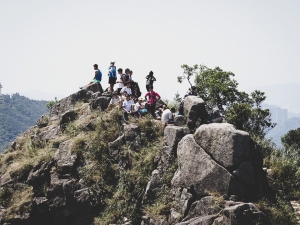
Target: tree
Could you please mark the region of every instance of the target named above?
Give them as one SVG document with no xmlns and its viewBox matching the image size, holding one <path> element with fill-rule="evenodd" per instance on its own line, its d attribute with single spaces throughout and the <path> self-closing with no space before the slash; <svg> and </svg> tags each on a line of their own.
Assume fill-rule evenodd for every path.
<svg viewBox="0 0 300 225">
<path fill-rule="evenodd" d="M 180 84 L 185 78 L 190 82 L 191 77 L 195 74 L 195 84 L 198 95 L 205 101 L 209 109 L 210 109 L 215 105 L 219 103 L 228 107 L 235 103 L 244 103 L 248 101 L 249 97 L 247 93 L 238 91 L 238 85 L 237 81 L 233 79 L 234 75 L 232 72 L 228 72 L 224 71 L 218 67 L 211 69 L 203 65 L 195 65 L 191 67 L 185 64 L 181 66 L 183 69 L 183 75 L 177 78 Z"/>
<path fill-rule="evenodd" d="M 225 115 L 226 117 L 226 121 L 236 126 L 237 129 L 245 130 L 254 136 L 263 138 L 269 130 L 273 128 L 276 124 L 271 122 L 271 115 L 269 109 L 262 109 L 261 104 L 266 98 L 265 93 L 257 90 L 252 92 L 250 96 L 245 92 L 238 90 L 238 82 L 233 79 L 235 73 L 224 71 L 218 67 L 211 69 L 203 65 L 195 65 L 191 67 L 185 64 L 181 66 L 183 69 L 183 75 L 178 78 L 178 82 L 182 83 L 185 78 L 190 82 L 191 77 L 195 75 L 195 84 L 198 95 L 200 97 L 205 101 L 209 110 L 213 108 L 217 104 L 221 104 L 226 107 Z"/>
<path fill-rule="evenodd" d="M 300 149 L 300 128 L 294 130 L 290 130 L 288 133 L 281 137 L 281 140 L 284 146 L 284 147 L 288 148 L 292 147 Z"/>
</svg>

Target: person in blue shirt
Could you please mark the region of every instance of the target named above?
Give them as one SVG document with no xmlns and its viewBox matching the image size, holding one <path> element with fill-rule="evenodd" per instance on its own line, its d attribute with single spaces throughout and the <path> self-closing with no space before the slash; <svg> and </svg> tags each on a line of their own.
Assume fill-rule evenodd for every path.
<svg viewBox="0 0 300 225">
<path fill-rule="evenodd" d="M 117 78 L 116 71 L 115 62 L 111 62 L 110 65 L 109 69 L 108 67 L 108 72 L 109 82 L 108 82 L 110 85 L 110 92 L 113 92 L 114 90 L 113 88 L 116 83 Z"/>
<path fill-rule="evenodd" d="M 102 72 L 98 69 L 98 65 L 96 64 L 93 65 L 95 71 L 95 75 L 92 81 L 88 84 L 82 87 L 79 88 L 82 89 L 93 83 L 100 83 L 102 79 Z"/>
</svg>

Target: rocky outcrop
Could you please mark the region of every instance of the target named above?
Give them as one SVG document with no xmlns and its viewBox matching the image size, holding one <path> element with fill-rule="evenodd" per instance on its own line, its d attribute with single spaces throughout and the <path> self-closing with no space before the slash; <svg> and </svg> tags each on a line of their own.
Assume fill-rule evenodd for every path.
<svg viewBox="0 0 300 225">
<path fill-rule="evenodd" d="M 242 198 L 245 197 L 245 190 L 242 184 L 232 175 L 223 167 L 213 160 L 195 141 L 192 135 L 186 135 L 179 144 L 177 151 L 178 159 L 178 169 L 175 174 L 172 180 L 172 185 L 173 189 L 184 187 L 188 189 L 193 191 L 198 198 L 208 195 L 207 190 L 214 190 L 221 194 L 225 196 L 236 195 Z"/>
<path fill-rule="evenodd" d="M 207 119 L 207 114 L 204 101 L 200 98 L 196 96 L 187 96 L 184 101 L 183 111 L 184 115 L 187 119 L 187 125 L 190 129 L 194 129 L 197 127 L 197 123 L 198 121 L 199 125 L 204 123 Z"/>
<path fill-rule="evenodd" d="M 52 106 L 51 110 L 50 108 L 49 116 L 53 118 L 56 118 L 60 116 L 67 111 L 73 108 L 76 102 L 80 100 L 87 102 L 91 99 L 92 94 L 97 92 L 102 93 L 103 91 L 102 87 L 100 83 L 93 83 L 85 88 L 73 94 L 68 97 L 61 99 L 59 102 Z"/>
</svg>

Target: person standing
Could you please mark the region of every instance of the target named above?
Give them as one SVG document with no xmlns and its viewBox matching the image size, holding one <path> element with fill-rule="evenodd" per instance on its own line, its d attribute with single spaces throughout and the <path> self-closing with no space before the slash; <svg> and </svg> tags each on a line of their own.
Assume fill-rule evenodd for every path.
<svg viewBox="0 0 300 225">
<path fill-rule="evenodd" d="M 102 72 L 98 69 L 98 65 L 96 64 L 93 65 L 94 69 L 94 75 L 95 73 L 93 80 L 88 84 L 82 87 L 79 88 L 82 89 L 93 83 L 100 83 L 102 79 Z"/>
<path fill-rule="evenodd" d="M 146 76 L 146 88 L 149 93 L 149 87 L 152 86 L 153 88 L 153 84 L 155 80 L 156 82 L 156 78 L 153 76 L 153 72 L 151 71 L 150 70 L 149 75 Z"/>
<path fill-rule="evenodd" d="M 108 73 L 110 88 L 110 92 L 113 92 L 114 90 L 113 88 L 116 83 L 117 78 L 116 71 L 115 62 L 111 62 L 110 65 L 110 67 L 108 69 Z"/>
<path fill-rule="evenodd" d="M 152 116 L 155 118 L 156 118 L 155 111 L 156 102 L 160 100 L 160 98 L 161 98 L 159 94 L 153 91 L 153 87 L 151 84 L 149 87 L 149 92 L 146 93 L 145 97 L 146 101 L 148 96 L 148 111 L 150 111 Z"/>
<path fill-rule="evenodd" d="M 118 94 L 120 94 L 120 92 L 124 86 L 125 86 L 126 82 L 125 76 L 127 75 L 123 74 L 123 69 L 121 68 L 118 69 L 118 73 L 120 76 L 120 80 L 116 82 L 119 83 Z"/>
</svg>

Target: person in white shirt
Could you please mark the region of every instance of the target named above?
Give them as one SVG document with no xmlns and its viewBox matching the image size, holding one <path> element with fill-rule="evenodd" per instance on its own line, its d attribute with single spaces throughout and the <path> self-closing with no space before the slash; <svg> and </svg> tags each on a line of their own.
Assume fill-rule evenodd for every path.
<svg viewBox="0 0 300 225">
<path fill-rule="evenodd" d="M 133 113 L 133 106 L 134 102 L 131 100 L 129 94 L 128 96 L 127 94 L 126 99 L 123 103 L 123 112 L 124 120 L 127 121 L 128 121 L 128 114 L 133 115 L 134 111 Z"/>
<path fill-rule="evenodd" d="M 170 110 L 167 108 L 166 107 L 161 116 L 161 121 L 165 122 L 166 123 L 174 123 L 173 114 L 174 112 L 175 114 L 175 108 L 171 108 L 171 110 Z"/>
<path fill-rule="evenodd" d="M 137 102 L 135 103 L 134 108 L 134 115 L 137 117 L 139 117 L 147 113 L 147 109 L 145 109 L 145 107 L 142 102 L 143 100 L 143 98 L 141 97 L 139 97 Z"/>
<path fill-rule="evenodd" d="M 117 107 L 121 108 L 121 103 L 122 101 L 120 97 L 117 92 L 114 92 L 109 104 L 108 108 L 111 109 L 115 107 Z"/>
<path fill-rule="evenodd" d="M 129 82 L 127 82 L 125 87 L 122 88 L 120 92 L 121 94 L 125 91 L 126 91 L 128 95 L 132 95 L 132 91 L 130 87 L 131 87 L 131 83 Z"/>
</svg>

